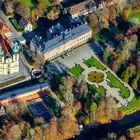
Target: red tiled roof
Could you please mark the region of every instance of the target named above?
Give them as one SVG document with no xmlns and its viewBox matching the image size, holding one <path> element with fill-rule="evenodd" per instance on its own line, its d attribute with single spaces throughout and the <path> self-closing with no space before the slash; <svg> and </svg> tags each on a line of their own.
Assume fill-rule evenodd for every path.
<svg viewBox="0 0 140 140">
<path fill-rule="evenodd" d="M 11 32 L 9 28 L 8 28 L 6 24 L 5 26 L 5 24 L 0 22 L 0 34 L 5 34 L 9 32 Z"/>
<path fill-rule="evenodd" d="M 10 39 L 7 39 L 4 35 L 0 34 L 0 44 L 2 47 L 3 52 L 4 50 L 4 56 L 8 56 L 6 55 L 11 56 L 12 45 Z"/>
<path fill-rule="evenodd" d="M 11 32 L 7 26 L 5 24 L 1 23 L 0 24 L 0 44 L 2 47 L 3 52 L 4 50 L 4 56 L 8 56 L 6 55 L 10 56 L 11 54 L 12 45 L 10 39 L 7 39 L 5 35 L 5 33 L 10 32 Z"/>
<path fill-rule="evenodd" d="M 4 56 L 9 55 L 10 55 L 10 52 L 7 45 L 6 40 L 3 40 L 5 39 L 1 36 L 3 35 L 0 35 L 0 44 L 2 47 L 3 52 L 4 50 Z"/>
</svg>

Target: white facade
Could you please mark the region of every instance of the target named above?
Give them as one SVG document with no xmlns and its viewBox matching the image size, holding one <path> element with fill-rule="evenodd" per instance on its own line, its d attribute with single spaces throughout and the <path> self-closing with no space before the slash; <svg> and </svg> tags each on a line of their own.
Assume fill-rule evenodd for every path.
<svg viewBox="0 0 140 140">
<path fill-rule="evenodd" d="M 3 57 L 5 56 L 1 57 L 0 58 L 0 75 L 12 74 L 18 72 L 19 72 L 19 54 L 15 54 L 11 57 Z"/>
<path fill-rule="evenodd" d="M 9 74 L 18 73 L 19 71 L 19 62 L 20 56 L 19 58 L 20 52 L 21 47 L 19 43 L 15 41 L 13 42 L 12 42 L 8 39 L 4 38 L 1 38 L 0 41 L 0 75 L 5 75 Z"/>
<path fill-rule="evenodd" d="M 37 40 L 35 40 L 35 39 L 30 42 L 30 48 L 34 56 L 35 55 L 40 54 L 40 53 L 44 54 L 44 58 L 47 60 L 51 60 L 63 54 L 64 54 L 69 51 L 74 49 L 79 46 L 85 43 L 89 40 L 91 39 L 92 35 L 92 31 L 89 26 L 85 25 L 87 24 L 81 24 L 83 25 L 78 25 L 78 26 L 73 28 L 68 31 L 66 31 L 62 33 L 58 36 L 57 36 L 52 39 L 45 42 L 40 38 Z"/>
<path fill-rule="evenodd" d="M 22 17 L 19 22 L 19 26 L 20 25 L 22 29 L 24 29 L 25 32 L 31 32 L 33 30 L 33 26 L 32 25 L 28 20 L 23 17 Z"/>
<path fill-rule="evenodd" d="M 24 29 L 25 32 L 31 32 L 33 29 L 32 24 L 28 23 L 26 27 Z"/>
<path fill-rule="evenodd" d="M 71 40 L 64 44 L 63 44 L 60 46 L 50 51 L 47 51 L 44 56 L 45 56 L 46 61 L 47 60 L 50 60 L 55 58 L 67 52 L 67 51 L 74 50 L 72 49 L 76 48 L 81 45 L 87 42 L 88 40 L 89 42 L 89 40 L 92 36 L 92 31 L 87 32 L 86 34 L 84 34 L 77 38 L 75 38 Z"/>
</svg>

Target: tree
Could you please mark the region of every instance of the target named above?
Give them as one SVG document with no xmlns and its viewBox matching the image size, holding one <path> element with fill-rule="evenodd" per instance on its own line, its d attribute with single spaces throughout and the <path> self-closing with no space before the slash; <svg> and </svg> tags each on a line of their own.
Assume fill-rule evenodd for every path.
<svg viewBox="0 0 140 140">
<path fill-rule="evenodd" d="M 115 6 L 111 6 L 110 8 L 109 6 L 109 19 L 110 21 L 114 21 L 116 19 L 117 15 L 117 11 Z"/>
<path fill-rule="evenodd" d="M 112 132 L 113 133 L 109 133 L 107 137 L 107 140 L 116 140 L 117 138 L 117 134 Z"/>
<path fill-rule="evenodd" d="M 73 105 L 74 103 L 74 96 L 72 92 L 73 90 L 73 85 L 74 85 L 76 81 L 74 77 L 70 76 L 67 76 L 66 79 L 65 77 L 63 82 L 59 87 L 59 88 L 65 100 L 68 104 Z"/>
<path fill-rule="evenodd" d="M 34 121 L 36 125 L 40 125 L 44 123 L 45 122 L 44 118 L 40 117 L 38 117 L 34 119 Z"/>
<path fill-rule="evenodd" d="M 126 20 L 128 20 L 132 12 L 132 5 L 128 4 L 130 5 L 126 5 L 128 6 L 124 9 L 123 14 L 123 18 Z"/>
<path fill-rule="evenodd" d="M 109 61 L 109 58 L 112 54 L 113 50 L 114 50 L 112 46 L 108 45 L 104 51 L 103 54 L 103 60 L 107 65 Z"/>
<path fill-rule="evenodd" d="M 21 115 L 24 115 L 22 114 L 27 113 L 27 103 L 26 102 L 18 101 L 17 102 L 11 105 L 6 107 L 6 112 L 18 121 L 19 119 L 20 121 Z"/>
<path fill-rule="evenodd" d="M 35 68 L 39 68 L 40 70 L 41 66 L 43 66 L 45 62 L 45 59 L 43 54 L 42 54 L 37 54 L 34 59 L 34 61 L 33 65 Z"/>
<path fill-rule="evenodd" d="M 125 136 L 123 135 L 118 139 L 121 140 L 127 140 Z"/>
<path fill-rule="evenodd" d="M 97 109 L 97 104 L 94 102 L 93 101 L 90 105 L 90 111 L 93 112 Z"/>
<path fill-rule="evenodd" d="M 6 14 L 13 14 L 13 10 L 14 12 L 13 7 L 13 1 L 9 0 L 6 0 L 4 3 L 4 10 Z"/>
<path fill-rule="evenodd" d="M 44 139 L 43 130 L 40 126 L 36 126 L 34 129 L 35 131 L 35 135 L 34 139 L 39 140 L 43 140 Z"/>
<path fill-rule="evenodd" d="M 45 11 L 45 6 L 43 2 L 41 1 L 37 4 L 36 8 L 37 6 L 38 12 L 42 15 L 43 15 Z"/>
<path fill-rule="evenodd" d="M 76 135 L 79 134 L 80 131 L 79 126 L 76 119 L 75 118 L 74 114 L 73 113 L 73 107 L 66 106 L 68 107 L 63 108 L 62 112 L 62 116 L 59 120 L 58 118 L 58 131 L 61 135 L 62 133 L 61 138 L 62 139 L 67 139 L 71 138 Z"/>
<path fill-rule="evenodd" d="M 58 18 L 60 13 L 60 10 L 58 6 L 56 6 L 52 8 L 47 15 L 47 18 L 50 20 L 54 20 Z"/>
<path fill-rule="evenodd" d="M 124 35 L 121 33 L 120 33 L 115 36 L 115 40 L 118 42 L 120 42 L 124 40 Z"/>
<path fill-rule="evenodd" d="M 10 139 L 13 140 L 17 140 L 21 139 L 21 135 L 22 131 L 19 126 L 18 124 L 14 124 L 10 129 L 9 131 L 10 135 Z"/>
<path fill-rule="evenodd" d="M 98 122 L 105 123 L 110 122 L 112 120 L 116 120 L 118 116 L 118 112 L 117 105 L 114 99 L 113 98 L 109 98 L 110 97 L 106 98 L 107 99 L 101 101 L 96 111 L 96 119 Z"/>
<path fill-rule="evenodd" d="M 57 127 L 57 118 L 53 117 L 51 120 L 49 127 L 45 130 L 44 137 L 45 135 L 45 140 L 54 140 L 54 138 L 57 140 L 59 140 L 59 137 Z"/>
<path fill-rule="evenodd" d="M 131 62 L 129 66 L 130 72 L 130 77 L 131 77 L 136 74 L 137 70 L 136 72 L 136 65 L 135 65 L 132 63 Z"/>
<path fill-rule="evenodd" d="M 130 75 L 129 68 L 128 66 L 122 74 L 121 77 L 124 82 L 128 83 L 129 81 Z"/>
<path fill-rule="evenodd" d="M 97 34 L 98 34 L 100 30 L 99 26 L 98 26 L 94 27 L 94 29 L 92 31 L 92 37 L 95 38 Z"/>
<path fill-rule="evenodd" d="M 97 13 L 98 15 L 99 21 L 101 21 L 105 23 L 107 22 L 108 24 L 109 18 L 109 9 L 105 7 L 106 8 L 100 9 L 99 9 Z"/>
<path fill-rule="evenodd" d="M 88 19 L 89 25 L 92 29 L 93 28 L 98 24 L 98 20 L 97 16 L 93 13 L 89 14 Z"/>
<path fill-rule="evenodd" d="M 15 13 L 16 13 L 24 17 L 25 18 L 30 18 L 31 13 L 30 12 L 30 8 L 26 6 L 21 3 L 16 3 L 15 8 Z"/>
<path fill-rule="evenodd" d="M 62 116 L 61 118 L 57 118 L 53 117 L 51 120 L 49 127 L 45 130 L 45 140 L 54 140 L 55 137 L 55 140 L 59 140 L 72 138 L 74 136 L 78 134 L 79 134 L 80 131 L 79 126 L 76 120 L 72 110 L 73 107 L 72 107 L 67 106 L 62 109 Z"/>
<path fill-rule="evenodd" d="M 127 4 L 127 0 L 115 0 L 116 2 L 115 1 L 115 6 L 117 10 L 117 15 L 121 14 L 126 6 Z"/>
<path fill-rule="evenodd" d="M 59 5 L 60 4 L 60 0 L 51 0 L 52 3 L 56 5 Z"/>
<path fill-rule="evenodd" d="M 136 90 L 137 90 L 138 86 L 138 81 L 136 77 L 132 82 L 132 88 Z"/>
</svg>

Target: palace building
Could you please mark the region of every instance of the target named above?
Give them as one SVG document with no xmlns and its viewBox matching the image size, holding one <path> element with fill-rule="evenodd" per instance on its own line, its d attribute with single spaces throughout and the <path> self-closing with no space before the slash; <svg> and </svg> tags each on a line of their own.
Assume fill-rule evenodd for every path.
<svg viewBox="0 0 140 140">
<path fill-rule="evenodd" d="M 91 28 L 87 25 L 83 23 L 83 21 L 79 18 L 78 17 L 74 19 L 71 18 L 61 23 L 58 22 L 57 24 L 52 26 L 48 29 L 46 35 L 47 33 L 46 38 L 41 38 L 43 37 L 36 36 L 31 40 L 30 44 L 30 48 L 32 52 L 33 55 L 35 56 L 39 54 L 43 54 L 45 59 L 47 60 L 51 60 L 74 49 L 79 46 L 85 43 L 89 40 L 90 40 L 92 36 L 92 32 Z"/>
</svg>

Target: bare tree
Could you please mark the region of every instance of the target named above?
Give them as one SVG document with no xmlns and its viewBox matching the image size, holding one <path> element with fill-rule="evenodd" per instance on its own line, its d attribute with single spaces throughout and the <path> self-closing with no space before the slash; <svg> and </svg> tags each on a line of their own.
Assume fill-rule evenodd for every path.
<svg viewBox="0 0 140 140">
<path fill-rule="evenodd" d="M 41 68 L 41 66 L 45 63 L 45 59 L 43 54 L 37 54 L 34 59 L 35 61 L 33 65 L 35 68 Z"/>
</svg>

